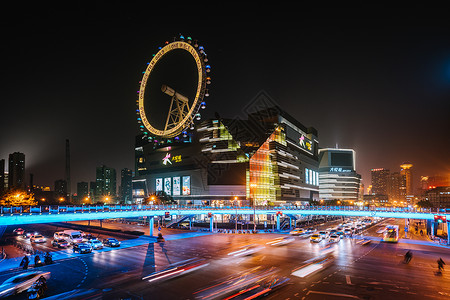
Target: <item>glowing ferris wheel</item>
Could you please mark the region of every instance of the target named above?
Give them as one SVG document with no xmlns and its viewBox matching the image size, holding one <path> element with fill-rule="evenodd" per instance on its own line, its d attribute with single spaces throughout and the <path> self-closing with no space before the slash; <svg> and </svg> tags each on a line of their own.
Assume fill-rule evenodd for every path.
<svg viewBox="0 0 450 300">
<path fill-rule="evenodd" d="M 206 105 L 204 98 L 210 96 L 207 87 L 211 82 L 209 75 L 211 67 L 207 64 L 208 59 L 203 46 L 199 46 L 198 41 L 193 41 L 191 37 L 186 38 L 181 35 L 170 42 L 166 41 L 164 46 L 158 48 L 159 50 L 152 58 L 143 74 L 138 93 L 138 109 L 136 110 L 138 117 L 139 128 L 145 136 L 151 139 L 156 137 L 164 139 L 168 139 L 182 135 L 186 136 L 188 128 L 194 129 L 194 121 L 201 119 L 200 109 L 204 109 Z M 180 66 L 182 60 L 188 60 L 193 62 L 191 72 L 189 78 L 183 78 L 187 74 L 182 70 L 171 70 L 167 71 L 172 65 Z M 167 65 L 167 60 L 173 60 L 173 53 L 179 53 L 184 52 L 182 59 L 175 60 Z M 188 82 L 188 88 L 191 92 L 190 95 L 185 94 L 182 90 L 181 83 Z M 157 94 L 160 100 L 151 99 L 151 95 Z M 180 77 L 177 81 L 172 78 L 174 75 Z M 159 118 L 159 124 L 154 120 Z M 158 78 L 152 81 L 152 77 Z"/>
</svg>

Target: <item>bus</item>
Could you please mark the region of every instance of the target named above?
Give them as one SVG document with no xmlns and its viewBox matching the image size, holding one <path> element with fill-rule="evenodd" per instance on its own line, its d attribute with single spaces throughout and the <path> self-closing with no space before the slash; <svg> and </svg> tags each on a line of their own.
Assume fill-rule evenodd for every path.
<svg viewBox="0 0 450 300">
<path fill-rule="evenodd" d="M 394 242 L 394 243 L 398 242 L 399 238 L 399 226 L 397 225 L 387 225 L 383 234 L 383 241 L 386 242 Z"/>
</svg>

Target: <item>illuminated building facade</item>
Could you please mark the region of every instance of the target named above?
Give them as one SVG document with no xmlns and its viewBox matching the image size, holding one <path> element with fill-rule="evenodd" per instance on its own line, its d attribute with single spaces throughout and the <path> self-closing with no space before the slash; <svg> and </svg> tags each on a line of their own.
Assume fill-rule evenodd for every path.
<svg viewBox="0 0 450 300">
<path fill-rule="evenodd" d="M 375 195 L 383 195 L 387 196 L 388 195 L 389 187 L 389 177 L 390 171 L 387 169 L 381 168 L 377 168 L 375 169 L 371 169 L 372 190 L 372 194 Z"/>
<path fill-rule="evenodd" d="M 424 200 L 428 200 L 432 205 L 432 207 L 439 208 L 446 208 L 450 207 L 450 186 L 438 186 L 440 187 L 435 187 L 430 189 L 425 192 L 422 198 Z"/>
<path fill-rule="evenodd" d="M 347 201 L 351 204 L 356 201 L 360 200 L 360 193 L 361 175 L 357 174 L 355 168 L 355 150 L 350 149 L 324 148 L 319 150 L 319 185 L 320 199 L 325 201 L 330 200 Z"/>
<path fill-rule="evenodd" d="M 413 185 L 413 180 L 412 169 L 413 165 L 410 163 L 406 162 L 399 166 L 401 167 L 400 174 L 401 175 L 403 179 L 403 183 L 401 189 L 403 190 L 402 192 L 405 196 L 406 201 L 411 202 L 411 200 L 414 196 Z"/>
<path fill-rule="evenodd" d="M 114 168 L 110 168 L 104 165 L 96 168 L 96 188 L 95 195 L 96 201 L 109 202 L 112 198 L 116 197 L 116 193 L 117 189 L 116 184 L 116 171 Z"/>
<path fill-rule="evenodd" d="M 136 140 L 135 154 L 136 158 L 136 175 L 133 185 L 144 179 L 148 195 L 162 193 L 169 195 L 180 204 L 211 204 L 223 201 L 229 204 L 237 200 L 244 204 L 303 204 L 311 200 L 318 200 L 319 189 L 318 170 L 318 148 L 317 131 L 313 128 L 307 128 L 277 106 L 249 113 L 247 119 L 230 119 L 218 118 L 206 120 L 196 125 L 195 130 L 177 139 L 167 140 L 164 143 L 144 140 L 139 135 Z"/>
</svg>

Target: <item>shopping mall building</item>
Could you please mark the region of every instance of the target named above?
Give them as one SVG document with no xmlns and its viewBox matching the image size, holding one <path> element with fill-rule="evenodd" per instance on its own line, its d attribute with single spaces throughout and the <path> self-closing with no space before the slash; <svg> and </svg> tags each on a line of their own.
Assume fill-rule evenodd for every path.
<svg viewBox="0 0 450 300">
<path fill-rule="evenodd" d="M 228 119 L 218 117 L 197 123 L 193 130 L 171 140 L 159 141 L 146 139 L 141 136 L 136 137 L 135 155 L 136 171 L 133 183 L 133 198 L 138 203 L 150 195 L 164 193 L 170 196 L 180 204 L 231 204 L 235 201 L 241 201 L 240 205 L 249 204 L 263 205 L 268 204 L 305 204 L 312 200 L 319 200 L 319 158 L 317 130 L 312 127 L 307 127 L 277 106 L 250 112 L 243 118 Z"/>
</svg>

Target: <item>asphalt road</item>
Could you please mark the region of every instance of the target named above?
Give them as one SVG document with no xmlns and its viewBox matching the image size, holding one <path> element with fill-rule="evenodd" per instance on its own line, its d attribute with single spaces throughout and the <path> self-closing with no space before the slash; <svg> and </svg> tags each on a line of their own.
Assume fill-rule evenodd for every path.
<svg viewBox="0 0 450 300">
<path fill-rule="evenodd" d="M 262 270 L 270 270 L 279 276 L 289 278 L 288 283 L 265 297 L 271 299 L 445 299 L 450 297 L 450 277 L 445 270 L 442 276 L 435 275 L 437 268 L 436 260 L 440 257 L 450 262 L 450 252 L 448 248 L 427 245 L 422 241 L 410 239 L 393 244 L 377 241 L 382 235 L 377 233 L 380 227 L 376 225 L 362 234 L 375 239 L 367 245 L 361 245 L 358 239 L 345 238 L 330 249 L 324 248 L 326 242 L 312 243 L 307 238 L 295 237 L 293 242 L 283 246 L 273 246 L 265 243 L 277 237 L 286 237 L 286 234 L 271 234 L 267 233 L 250 235 L 210 234 L 195 237 L 168 239 L 163 243 L 151 242 L 127 248 L 122 248 L 71 257 L 57 261 L 52 265 L 37 268 L 52 272 L 52 277 L 48 282 L 47 296 L 57 295 L 68 291 L 77 290 L 84 294 L 78 299 L 210 299 L 204 296 L 206 291 L 213 291 L 212 286 L 216 286 L 251 270 L 255 275 Z M 194 258 L 202 259 L 206 266 L 187 274 L 174 278 L 163 278 L 150 282 L 141 278 Z M 311 260 L 330 250 L 329 257 L 329 264 L 319 271 L 305 277 L 297 277 L 291 273 Z M 236 257 L 228 254 L 250 244 L 265 246 L 260 251 L 251 255 Z M 22 271 L 15 269 L 0 273 L 0 282 Z M 413 260 L 408 264 L 403 263 L 403 256 L 409 248 L 413 253 Z M 398 224 L 402 229 L 405 220 L 387 220 L 383 224 Z M 36 225 L 41 232 L 51 229 L 50 225 Z M 26 299 L 25 295 L 18 295 L 11 299 Z M 224 293 L 220 299 L 226 298 Z"/>
</svg>

